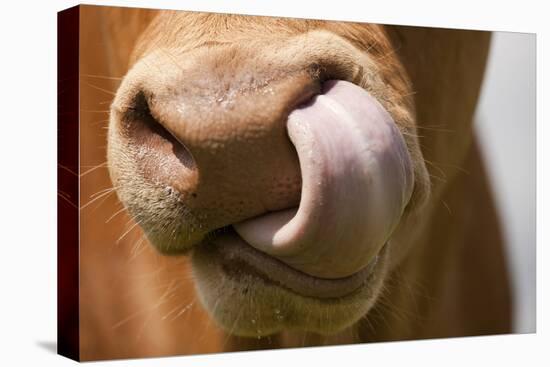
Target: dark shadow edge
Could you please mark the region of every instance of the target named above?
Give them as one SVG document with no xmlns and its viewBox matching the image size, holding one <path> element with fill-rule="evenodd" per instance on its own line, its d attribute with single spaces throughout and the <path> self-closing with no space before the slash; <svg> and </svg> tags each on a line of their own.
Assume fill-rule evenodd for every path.
<svg viewBox="0 0 550 367">
<path fill-rule="evenodd" d="M 57 69 L 57 111 L 58 115 L 57 148 L 58 161 L 57 170 L 58 187 L 57 198 L 57 237 L 57 343 L 54 348 L 57 353 L 73 360 L 80 361 L 79 334 L 79 230 L 79 78 L 79 51 L 80 7 L 76 6 L 59 12 L 57 19 L 57 54 L 58 58 Z M 45 349 L 53 350 L 52 342 L 39 342 Z"/>
</svg>

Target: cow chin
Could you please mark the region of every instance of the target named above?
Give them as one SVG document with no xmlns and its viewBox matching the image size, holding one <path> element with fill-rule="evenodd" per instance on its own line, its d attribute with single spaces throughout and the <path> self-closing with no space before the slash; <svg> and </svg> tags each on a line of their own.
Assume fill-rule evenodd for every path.
<svg viewBox="0 0 550 367">
<path fill-rule="evenodd" d="M 301 294 L 289 288 L 287 284 L 281 284 L 264 275 L 253 266 L 235 259 L 228 259 L 222 248 L 207 242 L 193 250 L 191 262 L 199 299 L 213 319 L 229 334 L 246 337 L 259 337 L 267 336 L 283 331 L 304 331 L 327 335 L 338 333 L 353 325 L 366 314 L 379 297 L 388 269 L 388 258 L 392 248 L 389 243 L 382 249 L 371 271 L 364 276 L 364 281 L 355 289 L 347 294 L 336 297 L 319 297 Z"/>
</svg>

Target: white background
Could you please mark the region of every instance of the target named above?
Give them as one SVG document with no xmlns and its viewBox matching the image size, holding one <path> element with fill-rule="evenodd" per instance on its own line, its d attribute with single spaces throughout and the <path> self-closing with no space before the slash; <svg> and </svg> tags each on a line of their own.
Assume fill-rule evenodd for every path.
<svg viewBox="0 0 550 367">
<path fill-rule="evenodd" d="M 2 105 L 0 139 L 1 228 L 3 232 L 0 262 L 0 365 L 11 366 L 24 365 L 33 366 L 68 365 L 74 363 L 54 354 L 56 333 L 56 12 L 77 3 L 69 1 L 18 1 L 1 10 L 0 92 Z M 234 1 L 230 4 L 211 1 L 119 1 L 110 4 L 316 18 L 430 26 L 537 32 L 537 145 L 537 257 L 537 334 L 452 339 L 266 352 L 240 353 L 98 363 L 94 365 L 176 365 L 217 366 L 221 363 L 235 366 L 250 365 L 394 365 L 398 364 L 431 366 L 496 365 L 548 365 L 549 356 L 542 346 L 548 345 L 548 317 L 541 311 L 548 308 L 548 267 L 540 266 L 549 261 L 544 246 L 548 240 L 548 194 L 542 189 L 549 186 L 547 163 L 548 149 L 541 143 L 549 138 L 546 122 L 548 75 L 543 65 L 548 65 L 548 44 L 547 13 L 543 2 L 529 1 L 493 4 L 489 2 L 463 0 L 454 2 L 430 1 L 409 1 L 357 2 L 340 0 L 335 3 L 308 3 L 295 1 L 259 2 Z M 499 198 L 513 197 L 499 202 L 509 226 L 507 232 L 510 243 L 531 245 L 534 234 L 533 191 L 519 189 L 533 172 L 533 128 L 527 117 L 514 107 L 519 97 L 531 100 L 520 92 L 509 89 L 504 93 L 507 102 L 495 107 L 495 92 L 504 91 L 503 80 L 523 71 L 515 67 L 494 66 L 494 89 L 483 96 L 479 114 L 479 127 L 495 149 L 487 152 L 487 157 L 499 157 L 498 146 L 505 145 L 510 151 L 506 159 L 494 160 L 494 178 L 504 174 L 515 183 L 499 187 Z M 533 278 L 533 256 L 520 254 L 516 245 L 509 250 L 516 256 L 513 262 L 516 284 L 532 284 Z M 533 325 L 532 313 L 533 305 L 532 289 L 524 289 L 522 285 L 518 287 L 529 303 L 517 318 L 519 325 L 529 331 Z M 524 53 L 513 48 L 535 46 L 516 43 L 511 49 L 501 51 L 517 65 L 525 65 L 521 58 Z M 507 119 L 512 122 L 499 139 L 493 136 L 494 127 Z M 520 84 L 530 80 L 530 74 L 515 77 Z M 487 113 L 495 110 L 502 111 L 496 119 Z M 519 128 L 513 121 L 522 121 L 525 130 Z M 525 93 L 534 93 L 531 88 L 523 86 Z"/>
<path fill-rule="evenodd" d="M 535 117 L 536 76 L 535 72 L 536 38 L 534 34 L 500 32 L 494 33 L 484 83 L 477 110 L 476 125 L 495 194 L 505 236 L 515 298 L 515 332 L 535 332 L 535 237 L 536 199 L 535 195 L 536 151 Z"/>
</svg>

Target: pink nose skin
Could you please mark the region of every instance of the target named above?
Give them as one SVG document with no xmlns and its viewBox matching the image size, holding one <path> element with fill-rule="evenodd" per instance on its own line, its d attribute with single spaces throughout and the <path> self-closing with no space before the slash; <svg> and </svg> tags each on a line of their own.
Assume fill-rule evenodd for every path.
<svg viewBox="0 0 550 367">
<path fill-rule="evenodd" d="M 298 153 L 302 178 L 302 189 L 300 202 L 297 208 L 269 213 L 235 224 L 234 228 L 243 240 L 255 248 L 279 259 L 294 268 L 308 274 L 323 278 L 342 278 L 355 274 L 370 263 L 388 240 L 399 221 L 412 193 L 413 185 L 412 163 L 403 138 L 388 112 L 364 89 L 345 81 L 331 81 L 324 84 L 322 94 L 292 112 L 287 121 L 288 134 Z"/>
</svg>

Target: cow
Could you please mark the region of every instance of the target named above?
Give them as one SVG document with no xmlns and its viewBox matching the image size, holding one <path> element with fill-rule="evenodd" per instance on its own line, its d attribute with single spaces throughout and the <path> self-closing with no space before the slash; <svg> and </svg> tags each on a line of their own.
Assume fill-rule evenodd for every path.
<svg viewBox="0 0 550 367">
<path fill-rule="evenodd" d="M 85 360 L 136 357 L 497 334 L 510 332 L 512 304 L 501 233 L 491 191 L 472 126 L 490 42 L 490 32 L 271 17 L 88 6 L 80 6 L 81 153 L 80 160 L 80 357 Z"/>
</svg>

